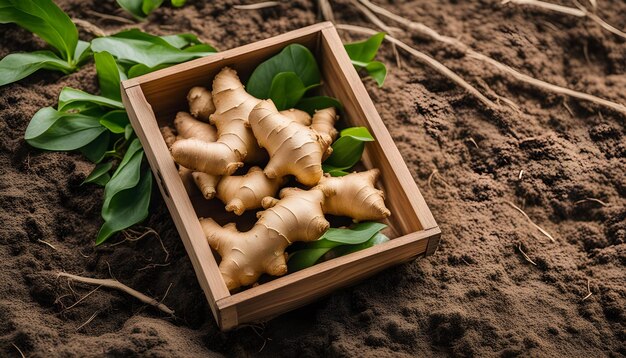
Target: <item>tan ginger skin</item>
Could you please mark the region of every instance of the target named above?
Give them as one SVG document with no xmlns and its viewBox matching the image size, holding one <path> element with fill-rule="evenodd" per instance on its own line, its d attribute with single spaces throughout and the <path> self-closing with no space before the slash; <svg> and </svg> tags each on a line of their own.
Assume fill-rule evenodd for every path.
<svg viewBox="0 0 626 358">
<path fill-rule="evenodd" d="M 379 169 L 372 169 L 364 172 L 357 172 L 341 177 L 336 177 L 324 176 L 320 181 L 317 187 L 322 189 L 325 193 L 326 198 L 323 204 L 324 213 L 341 216 L 347 216 L 352 218 L 356 221 L 377 220 L 388 217 L 391 213 L 386 207 L 384 201 L 384 191 L 375 188 L 375 184 L 380 174 Z"/>
<path fill-rule="evenodd" d="M 217 187 L 217 197 L 226 204 L 226 211 L 233 212 L 237 215 L 240 215 L 247 210 L 260 208 L 263 198 L 267 196 L 272 196 L 276 194 L 281 186 L 285 184 L 286 178 L 279 178 L 271 179 L 266 177 L 261 168 L 256 166 L 249 169 L 248 173 L 243 176 L 227 176 L 222 178 Z"/>
<path fill-rule="evenodd" d="M 216 76 L 213 82 L 212 100 L 215 106 L 215 112 L 209 116 L 210 122 L 216 126 L 218 131 L 218 139 L 214 142 L 207 142 L 194 138 L 176 141 L 171 148 L 172 155 L 176 162 L 195 171 L 216 175 L 230 175 L 243 165 L 244 158 L 248 162 L 254 162 L 263 158 L 264 152 L 258 148 L 254 135 L 248 126 L 248 116 L 259 100 L 247 93 L 233 69 L 225 67 Z"/>
<path fill-rule="evenodd" d="M 222 227 L 210 218 L 200 220 L 204 232 L 211 247 L 219 253 L 221 257 L 219 269 L 229 290 L 255 283 L 263 272 L 277 277 L 286 274 L 287 270 L 285 249 L 292 243 L 298 241 L 313 241 L 318 239 L 330 226 L 322 211 L 323 192 L 319 190 L 312 190 L 306 191 L 294 188 L 286 188 L 281 191 L 281 199 L 272 207 L 260 213 L 257 223 L 247 232 L 239 232 L 233 223 Z"/>
<path fill-rule="evenodd" d="M 329 150 L 332 139 L 327 133 L 319 133 L 307 126 L 302 125 L 279 113 L 273 103 L 269 100 L 258 103 L 250 113 L 249 119 L 250 125 L 260 147 L 265 148 L 270 155 L 270 159 L 263 172 L 270 178 L 277 178 L 292 174 L 299 182 L 308 186 L 317 185 L 323 174 L 321 163 L 324 155 Z"/>
<path fill-rule="evenodd" d="M 296 122 L 301 124 L 305 126 L 310 126 L 312 121 L 311 117 L 307 112 L 293 108 L 285 110 L 278 112 L 281 114 Z"/>
<path fill-rule="evenodd" d="M 323 214 L 333 212 L 358 220 L 357 217 L 378 220 L 388 217 L 390 213 L 384 204 L 382 191 L 375 189 L 374 182 L 380 172 L 376 169 L 361 173 L 353 173 L 341 178 L 324 178 L 320 184 L 307 191 L 295 188 L 284 188 L 280 193 L 280 199 L 265 197 L 262 201 L 263 208 L 267 209 L 257 214 L 259 219 L 249 232 L 239 232 L 234 225 L 220 226 L 211 219 L 200 219 L 201 225 L 209 243 L 222 257 L 219 267 L 229 290 L 255 283 L 263 272 L 275 276 L 285 275 L 287 269 L 284 250 L 292 243 L 298 241 L 315 241 L 330 227 Z"/>
<path fill-rule="evenodd" d="M 208 122 L 209 120 L 209 116 L 215 112 L 215 105 L 214 105 L 211 92 L 207 89 L 203 87 L 193 87 L 188 93 L 187 98 L 189 106 L 190 112 L 193 116 L 203 121 Z"/>
</svg>

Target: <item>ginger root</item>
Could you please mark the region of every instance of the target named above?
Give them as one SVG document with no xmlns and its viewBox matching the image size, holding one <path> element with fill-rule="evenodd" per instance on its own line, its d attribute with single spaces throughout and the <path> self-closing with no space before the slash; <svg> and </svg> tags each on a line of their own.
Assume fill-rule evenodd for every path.
<svg viewBox="0 0 626 358">
<path fill-rule="evenodd" d="M 293 108 L 285 110 L 278 112 L 281 114 L 296 122 L 301 124 L 305 126 L 310 126 L 312 122 L 312 118 L 311 117 L 307 112 Z"/>
<path fill-rule="evenodd" d="M 211 93 L 209 90 L 203 87 L 193 87 L 188 93 L 187 98 L 191 114 L 195 117 L 203 121 L 208 122 L 211 114 L 215 112 L 215 105 L 214 105 Z"/>
<path fill-rule="evenodd" d="M 280 200 L 269 196 L 262 199 L 262 207 L 267 210 L 257 213 L 258 221 L 249 232 L 240 232 L 232 225 L 221 227 L 211 219 L 201 219 L 201 224 L 210 246 L 221 255 L 222 259 L 219 267 L 229 290 L 254 283 L 264 273 L 276 276 L 286 274 L 285 255 L 284 250 L 292 243 L 298 241 L 315 241 L 330 227 L 324 216 L 325 212 L 349 216 L 356 220 L 383 219 L 391 214 L 384 204 L 382 192 L 373 186 L 379 173 L 377 169 L 361 173 L 353 173 L 341 178 L 322 178 L 320 184 L 309 190 L 294 188 L 285 188 L 280 191 Z M 372 209 L 362 208 L 371 205 Z"/>
<path fill-rule="evenodd" d="M 273 103 L 269 100 L 258 103 L 250 113 L 249 119 L 250 125 L 260 147 L 267 149 L 271 157 L 263 172 L 270 178 L 277 178 L 292 174 L 301 183 L 308 186 L 313 186 L 318 183 L 323 174 L 321 162 L 332 141 L 331 137 L 326 133 L 321 134 L 307 126 L 301 124 L 278 112 Z"/>
<path fill-rule="evenodd" d="M 229 290 L 233 290 L 239 287 L 250 285 L 257 281 L 261 274 L 265 273 L 276 276 L 284 275 L 287 271 L 285 248 L 295 241 L 313 241 L 318 239 L 330 226 L 322 211 L 323 192 L 319 190 L 312 190 L 306 191 L 294 188 L 289 188 L 281 190 L 281 199 L 272 207 L 260 213 L 257 223 L 247 232 L 239 232 L 233 223 L 222 227 L 210 218 L 199 219 L 210 246 L 220 254 L 221 258 L 219 269 Z"/>
<path fill-rule="evenodd" d="M 248 116 L 259 100 L 247 93 L 234 70 L 225 67 L 214 77 L 212 99 L 215 106 L 215 112 L 209 116 L 210 123 L 217 127 L 218 137 L 215 142 L 208 142 L 195 138 L 184 139 L 175 142 L 171 148 L 171 152 L 176 162 L 192 170 L 214 175 L 230 175 L 243 165 L 244 159 L 252 163 L 263 159 L 264 154 L 257 145 L 254 135 L 248 126 Z"/>
<path fill-rule="evenodd" d="M 363 172 L 357 172 L 341 177 L 334 177 L 324 176 L 320 181 L 317 187 L 325 193 L 326 198 L 323 204 L 323 209 L 325 213 L 335 215 L 352 217 L 355 221 L 374 220 L 381 220 L 391 215 L 390 211 L 386 207 L 384 201 L 384 192 L 375 188 L 375 184 L 380 174 L 379 169 L 373 169 Z"/>
<path fill-rule="evenodd" d="M 261 168 L 255 166 L 249 169 L 248 173 L 243 176 L 224 176 L 217 187 L 217 197 L 225 203 L 227 211 L 240 215 L 247 210 L 261 208 L 263 197 L 275 195 L 278 190 L 285 182 L 287 178 L 281 178 L 269 179 L 263 172 Z"/>
</svg>

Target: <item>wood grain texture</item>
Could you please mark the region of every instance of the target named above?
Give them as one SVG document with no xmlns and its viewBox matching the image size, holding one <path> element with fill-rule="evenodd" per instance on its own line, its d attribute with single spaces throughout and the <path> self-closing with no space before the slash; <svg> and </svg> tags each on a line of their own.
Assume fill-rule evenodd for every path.
<svg viewBox="0 0 626 358">
<path fill-rule="evenodd" d="M 274 316 L 304 305 L 330 293 L 340 287 L 355 283 L 375 273 L 393 265 L 415 259 L 426 251 L 428 237 L 441 234 L 438 227 L 433 229 L 416 232 L 367 249 L 334 259 L 282 277 L 220 300 L 217 303 L 220 310 L 226 310 L 236 306 L 238 324 L 256 321 L 270 316 Z M 232 329 L 223 321 L 221 329 Z"/>
<path fill-rule="evenodd" d="M 384 180 L 386 193 L 403 193 L 386 202 L 390 204 L 393 215 L 405 234 L 417 230 L 437 227 L 436 222 L 421 194 L 401 155 L 378 113 L 359 76 L 351 63 L 335 27 L 322 29 L 321 47 L 322 59 L 322 71 L 327 78 L 332 79 L 326 82 L 330 92 L 339 97 L 352 121 L 359 121 L 370 130 L 376 140 L 375 145 L 367 145 L 367 152 L 363 160 L 367 167 L 376 167 L 380 169 Z"/>
<path fill-rule="evenodd" d="M 193 264 L 197 277 L 220 327 L 225 330 L 243 323 L 266 319 L 308 303 L 340 287 L 351 284 L 387 267 L 434 252 L 440 236 L 440 231 L 411 175 L 352 64 L 334 27 L 329 23 L 321 23 L 269 39 L 175 66 L 123 82 L 123 99 L 136 132 L 141 141 L 166 203 Z M 292 43 L 300 43 L 314 51 L 324 77 L 323 93 L 337 98 L 344 104 L 342 124 L 346 126 L 366 126 L 377 140 L 366 145 L 363 162 L 365 168 L 379 168 L 382 174 L 378 184 L 386 193 L 386 203 L 393 214 L 386 222 L 389 226 L 390 242 L 322 263 L 298 272 L 284 276 L 232 295 L 227 290 L 217 266 L 217 262 L 204 237 L 197 216 L 210 216 L 222 224 L 236 220 L 239 229 L 245 231 L 256 220 L 253 211 L 238 217 L 224 211 L 222 203 L 217 200 L 207 201 L 200 196 L 187 194 L 159 130 L 159 126 L 171 123 L 176 112 L 187 107 L 185 96 L 190 88 L 197 85 L 210 86 L 213 77 L 225 66 L 233 66 L 244 80 L 259 63 L 281 51 L 285 46 Z"/>
<path fill-rule="evenodd" d="M 136 86 L 122 90 L 122 98 L 135 132 L 140 140 L 161 192 L 189 256 L 201 286 L 206 296 L 216 320 L 220 319 L 215 301 L 230 295 L 218 269 L 218 267 L 195 213 L 166 145 L 161 135 L 150 106 L 146 100 L 140 88 Z"/>
</svg>

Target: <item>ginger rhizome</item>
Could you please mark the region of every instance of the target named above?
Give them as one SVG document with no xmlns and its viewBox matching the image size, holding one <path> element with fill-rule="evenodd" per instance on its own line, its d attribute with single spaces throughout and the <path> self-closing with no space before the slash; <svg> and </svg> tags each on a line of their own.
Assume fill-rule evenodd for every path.
<svg viewBox="0 0 626 358">
<path fill-rule="evenodd" d="M 260 213 L 257 223 L 248 232 L 239 232 L 233 223 L 222 227 L 210 218 L 200 219 L 203 230 L 211 247 L 220 254 L 221 258 L 219 269 L 229 290 L 233 290 L 239 287 L 250 285 L 257 281 L 261 274 L 265 273 L 276 276 L 284 275 L 287 271 L 285 248 L 295 241 L 313 241 L 318 239 L 330 226 L 322 210 L 323 192 L 319 190 L 312 190 L 306 191 L 294 188 L 286 188 L 281 191 L 281 199 L 272 207 Z"/>
<path fill-rule="evenodd" d="M 174 121 L 175 131 L 168 127 L 162 128 L 162 133 L 174 159 L 178 163 L 180 176 L 187 184 L 193 181 L 207 199 L 215 197 L 225 203 L 225 210 L 241 216 L 247 210 L 265 209 L 257 212 L 257 221 L 248 232 L 239 232 L 234 223 L 221 226 L 210 218 L 201 218 L 200 222 L 209 244 L 221 257 L 219 269 L 229 290 L 253 284 L 264 274 L 279 276 L 287 273 L 285 249 L 294 242 L 306 242 L 318 240 L 330 226 L 325 214 L 351 217 L 354 221 L 386 219 L 391 213 L 385 205 L 383 192 L 374 186 L 380 173 L 377 169 L 335 177 L 324 176 L 322 163 L 332 152 L 331 143 L 339 136 L 334 124 L 338 117 L 335 107 L 317 110 L 312 117 L 304 111 L 293 109 L 278 111 L 271 100 L 260 100 L 247 93 L 234 70 L 225 67 L 214 77 L 212 91 L 202 87 L 194 87 L 188 92 L 189 113 L 179 112 Z M 290 175 L 309 189 L 282 188 Z M 245 175 L 232 175 L 245 164 L 253 165 Z"/>
<path fill-rule="evenodd" d="M 280 199 L 265 197 L 261 203 L 266 210 L 258 213 L 258 221 L 249 232 L 239 232 L 234 225 L 221 227 L 211 219 L 201 219 L 203 230 L 211 247 L 223 257 L 219 267 L 227 285 L 230 290 L 256 282 L 259 276 L 264 273 L 276 276 L 285 274 L 284 250 L 292 243 L 298 241 L 316 241 L 328 229 L 329 225 L 323 214 L 330 213 L 351 217 L 356 220 L 363 218 L 378 220 L 388 217 L 390 213 L 384 204 L 382 191 L 375 189 L 374 184 L 379 171 L 375 169 L 361 173 L 353 173 L 341 178 L 323 178 L 320 184 L 309 190 L 293 188 L 285 188 L 280 191 Z M 370 210 L 359 206 L 373 205 Z"/>
<path fill-rule="evenodd" d="M 281 178 L 269 179 L 263 172 L 261 168 L 256 166 L 249 169 L 248 173 L 243 176 L 224 176 L 217 187 L 217 197 L 226 204 L 225 210 L 233 212 L 237 215 L 241 215 L 246 210 L 262 208 L 262 199 L 267 196 L 274 196 L 285 182 L 287 178 Z"/>
<path fill-rule="evenodd" d="M 187 98 L 191 115 L 203 121 L 208 122 L 209 120 L 209 116 L 215 112 L 215 106 L 213 101 L 211 92 L 207 89 L 203 87 L 193 87 L 188 93 Z"/>
<path fill-rule="evenodd" d="M 326 176 L 321 179 L 317 187 L 324 191 L 326 198 L 323 204 L 323 209 L 325 213 L 334 215 L 350 217 L 357 221 L 374 220 L 379 220 L 388 217 L 391 213 L 386 207 L 384 201 L 384 192 L 378 189 L 374 186 L 380 174 L 379 169 L 373 169 L 363 172 L 354 173 L 341 177 L 334 177 Z"/>
<path fill-rule="evenodd" d="M 171 152 L 176 162 L 183 166 L 199 172 L 216 175 L 230 175 L 243 165 L 243 161 L 252 162 L 262 161 L 265 155 L 260 149 L 254 136 L 248 125 L 248 116 L 259 100 L 247 93 L 234 70 L 225 67 L 216 76 L 213 82 L 212 100 L 215 106 L 215 112 L 209 116 L 210 123 L 216 126 L 218 133 L 217 141 L 209 142 L 193 138 L 176 141 L 171 148 Z"/>
<path fill-rule="evenodd" d="M 319 133 L 310 127 L 301 124 L 278 112 L 271 100 L 258 103 L 251 112 L 249 118 L 250 125 L 260 147 L 265 148 L 271 157 L 263 172 L 270 178 L 277 178 L 293 174 L 299 182 L 308 186 L 315 186 L 324 174 L 321 165 L 323 157 L 329 149 L 333 138 L 327 133 Z"/>
<path fill-rule="evenodd" d="M 198 120 L 192 116 L 185 112 L 178 112 L 174 121 L 175 128 L 178 134 L 175 140 L 182 140 L 192 138 L 208 142 L 214 142 L 217 138 L 217 131 L 212 125 Z M 201 172 L 195 172 L 179 164 L 179 174 L 188 192 L 191 192 L 190 182 L 194 182 L 197 187 L 206 199 L 212 199 L 216 192 L 216 187 L 221 177 Z M 165 143 L 171 140 L 169 133 Z M 174 144 L 168 144 L 169 148 Z M 193 90 L 201 87 L 195 87 Z"/>
</svg>

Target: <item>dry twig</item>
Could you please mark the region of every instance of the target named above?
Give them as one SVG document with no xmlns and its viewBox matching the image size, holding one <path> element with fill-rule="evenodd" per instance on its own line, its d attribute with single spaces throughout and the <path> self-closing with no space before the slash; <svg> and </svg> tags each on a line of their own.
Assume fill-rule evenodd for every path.
<svg viewBox="0 0 626 358">
<path fill-rule="evenodd" d="M 620 37 L 626 38 L 626 33 L 605 22 L 602 18 L 593 13 L 588 11 L 583 5 L 575 1 L 577 8 L 569 7 L 551 3 L 537 0 L 503 0 L 501 4 L 511 3 L 517 5 L 529 5 L 565 14 L 583 18 L 586 17 L 597 23 L 606 30 Z M 595 4 L 592 5 L 595 10 Z"/>
<path fill-rule="evenodd" d="M 99 289 L 102 286 L 100 285 L 82 297 L 74 303 L 68 307 L 63 310 L 66 311 L 74 307 L 84 300 Z"/>
<path fill-rule="evenodd" d="M 577 205 L 590 201 L 598 203 L 603 206 L 606 207 L 610 206 L 610 205 L 598 199 L 594 198 L 584 198 L 586 199 L 579 200 L 574 203 L 576 205 Z"/>
<path fill-rule="evenodd" d="M 468 141 L 472 143 L 473 143 L 474 146 L 478 149 L 480 149 L 479 145 L 477 143 L 474 139 L 473 137 L 469 137 L 465 139 L 467 140 L 465 141 Z"/>
<path fill-rule="evenodd" d="M 112 246 L 116 246 L 121 244 L 125 242 L 133 242 L 138 241 L 151 234 L 155 236 L 158 240 L 162 248 L 166 255 L 164 262 L 167 262 L 169 258 L 169 251 L 166 249 L 160 236 L 154 229 L 150 228 L 146 228 L 147 230 L 142 233 L 138 231 L 132 229 L 128 229 L 123 231 L 124 239 L 115 243 L 109 245 Z"/>
<path fill-rule="evenodd" d="M 22 358 L 25 358 L 25 355 L 24 354 L 18 346 L 13 343 L 11 343 L 13 347 L 17 350 Z"/>
<path fill-rule="evenodd" d="M 611 101 L 592 95 L 552 84 L 521 73 L 509 66 L 495 60 L 474 50 L 457 39 L 452 37 L 441 35 L 434 30 L 421 23 L 415 22 L 395 14 L 383 8 L 372 3 L 368 0 L 358 0 L 365 6 L 374 12 L 391 19 L 403 25 L 409 29 L 417 32 L 434 40 L 449 44 L 455 47 L 471 58 L 485 62 L 508 74 L 517 80 L 548 91 L 588 101 L 610 108 L 626 115 L 626 107 L 622 104 Z"/>
<path fill-rule="evenodd" d="M 240 10 L 256 10 L 271 7 L 277 6 L 281 3 L 277 1 L 265 1 L 267 2 L 262 2 L 253 4 L 237 5 L 233 5 L 233 8 Z"/>
<path fill-rule="evenodd" d="M 515 209 L 519 212 L 537 229 L 551 240 L 552 242 L 556 242 L 554 238 L 544 229 L 539 226 L 533 222 L 527 214 L 520 208 L 511 202 L 507 200 L 503 201 Z"/>
<path fill-rule="evenodd" d="M 48 242 L 40 239 L 37 239 L 37 241 L 46 245 L 50 247 L 55 250 L 57 250 L 55 246 Z"/>
<path fill-rule="evenodd" d="M 537 264 L 531 259 L 530 258 L 523 250 L 521 246 L 521 243 L 519 243 L 517 249 L 518 247 L 518 249 L 524 258 L 525 260 L 534 265 L 537 266 Z"/>
<path fill-rule="evenodd" d="M 385 39 L 406 51 L 425 64 L 431 67 L 441 74 L 448 78 L 469 92 L 489 108 L 498 109 L 499 107 L 474 87 L 444 65 L 431 57 L 417 50 L 403 42 L 386 34 Z M 358 26 L 343 24 L 337 24 L 336 29 L 365 34 L 370 36 L 376 34 L 376 31 L 368 28 Z"/>
<path fill-rule="evenodd" d="M 105 14 L 91 10 L 85 10 L 85 13 L 104 19 L 118 22 L 131 25 L 135 25 L 137 24 L 133 21 L 129 19 L 122 17 L 113 15 Z"/>
<path fill-rule="evenodd" d="M 72 18 L 72 22 L 73 22 L 77 25 L 83 28 L 88 32 L 98 37 L 101 37 L 108 36 L 107 32 L 90 22 L 85 20 L 76 18 Z"/>
<path fill-rule="evenodd" d="M 327 21 L 335 22 L 335 20 L 332 8 L 328 0 L 317 0 L 318 4 L 319 12 L 322 18 Z"/>
<path fill-rule="evenodd" d="M 79 282 L 95 285 L 99 285 L 105 287 L 122 291 L 136 298 L 144 303 L 155 307 L 167 314 L 174 315 L 174 311 L 170 309 L 170 308 L 154 299 L 147 296 L 127 286 L 116 280 L 110 279 L 100 279 L 84 277 L 66 273 L 64 272 L 59 272 L 57 277 L 66 277 Z"/>
<path fill-rule="evenodd" d="M 449 185 L 445 180 L 439 173 L 438 169 L 435 168 L 429 176 L 428 181 L 428 187 L 432 190 L 433 190 L 432 185 L 432 180 L 436 175 L 446 186 L 450 186 Z"/>
<path fill-rule="evenodd" d="M 77 326 L 76 331 L 78 331 L 82 328 L 88 324 L 92 321 L 93 321 L 100 311 L 101 310 L 97 310 L 89 319 L 78 327 Z"/>
</svg>

